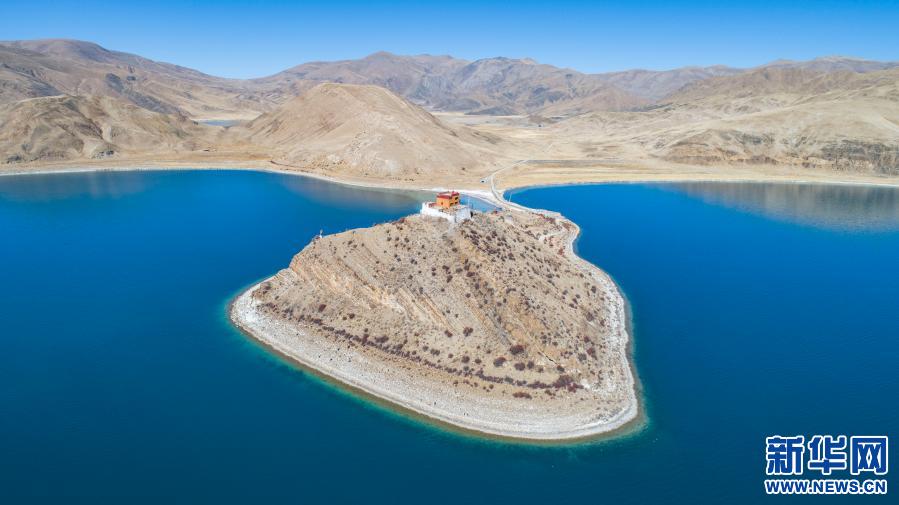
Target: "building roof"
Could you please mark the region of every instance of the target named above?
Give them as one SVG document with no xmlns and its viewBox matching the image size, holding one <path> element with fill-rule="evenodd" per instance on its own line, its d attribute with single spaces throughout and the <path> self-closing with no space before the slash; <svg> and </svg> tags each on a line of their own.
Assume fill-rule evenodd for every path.
<svg viewBox="0 0 899 505">
<path fill-rule="evenodd" d="M 457 191 L 444 191 L 446 192 L 441 192 L 437 194 L 437 198 L 440 199 L 445 199 L 455 197 L 460 195 Z"/>
</svg>

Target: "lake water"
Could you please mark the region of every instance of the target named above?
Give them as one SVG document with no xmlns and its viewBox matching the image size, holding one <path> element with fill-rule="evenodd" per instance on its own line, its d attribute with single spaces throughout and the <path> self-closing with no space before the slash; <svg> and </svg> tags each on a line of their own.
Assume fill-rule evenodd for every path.
<svg viewBox="0 0 899 505">
<path fill-rule="evenodd" d="M 0 178 L 0 503 L 248 503 L 281 499 L 296 503 L 752 503 L 793 500 L 763 496 L 764 436 L 774 434 L 896 434 L 899 348 L 899 192 L 888 189 L 768 185 L 613 185 L 534 189 L 512 194 L 515 202 L 561 211 L 583 227 L 578 252 L 605 269 L 619 282 L 634 312 L 635 355 L 650 421 L 642 431 L 621 439 L 572 447 L 530 447 L 478 440 L 447 433 L 367 404 L 277 360 L 231 328 L 225 313 L 228 300 L 246 286 L 280 269 L 320 230 L 329 233 L 385 221 L 416 211 L 426 194 L 366 190 L 284 175 L 204 171 L 95 173 Z"/>
<path fill-rule="evenodd" d="M 220 126 L 226 128 L 239 124 L 244 121 L 238 120 L 231 120 L 211 119 L 203 120 L 199 121 L 200 123 L 212 126 Z"/>
</svg>

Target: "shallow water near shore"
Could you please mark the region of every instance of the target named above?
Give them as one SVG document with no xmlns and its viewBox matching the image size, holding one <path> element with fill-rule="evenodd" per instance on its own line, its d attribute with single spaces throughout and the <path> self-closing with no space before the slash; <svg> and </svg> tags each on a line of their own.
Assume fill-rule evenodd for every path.
<svg viewBox="0 0 899 505">
<path fill-rule="evenodd" d="M 387 221 L 415 211 L 428 194 L 364 189 L 286 175 L 245 171 L 90 173 L 0 177 L 0 328 L 0 502 L 247 503 L 257 499 L 312 503 L 658 503 L 757 503 L 763 500 L 764 436 L 774 434 L 894 434 L 898 417 L 899 377 L 894 371 L 899 353 L 899 220 L 896 213 L 899 189 L 849 187 L 835 196 L 833 187 L 754 184 L 626 185 L 556 187 L 512 192 L 513 202 L 560 211 L 582 226 L 577 252 L 613 275 L 628 298 L 633 312 L 636 365 L 643 387 L 650 424 L 638 433 L 607 442 L 569 447 L 524 447 L 448 434 L 339 392 L 262 350 L 228 324 L 226 302 L 243 288 L 283 267 L 313 236 Z"/>
</svg>

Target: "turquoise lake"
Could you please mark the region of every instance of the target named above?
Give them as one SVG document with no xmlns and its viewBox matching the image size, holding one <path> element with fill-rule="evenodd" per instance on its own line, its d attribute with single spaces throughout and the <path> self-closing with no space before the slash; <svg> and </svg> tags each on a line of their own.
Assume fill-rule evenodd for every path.
<svg viewBox="0 0 899 505">
<path fill-rule="evenodd" d="M 809 502 L 805 499 L 764 496 L 764 437 L 779 434 L 899 435 L 899 189 L 772 184 L 632 184 L 556 187 L 514 191 L 508 196 L 517 203 L 560 211 L 583 227 L 577 252 L 615 277 L 633 311 L 634 354 L 649 420 L 641 431 L 615 440 L 565 447 L 533 447 L 480 440 L 448 433 L 359 400 L 276 359 L 231 327 L 226 315 L 228 301 L 242 289 L 281 268 L 321 230 L 330 233 L 390 220 L 414 212 L 430 194 L 363 189 L 285 175 L 236 171 L 65 173 L 0 178 L 0 503 L 448 503 L 588 504 Z M 892 497 L 831 497 L 823 501 L 888 503 Z"/>
</svg>

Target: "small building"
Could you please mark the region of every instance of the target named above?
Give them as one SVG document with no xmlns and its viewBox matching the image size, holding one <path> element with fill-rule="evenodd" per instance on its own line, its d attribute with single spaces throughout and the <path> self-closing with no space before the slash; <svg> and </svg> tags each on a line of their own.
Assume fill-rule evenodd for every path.
<svg viewBox="0 0 899 505">
<path fill-rule="evenodd" d="M 468 206 L 460 204 L 460 193 L 456 191 L 445 191 L 438 194 L 434 202 L 425 202 L 422 204 L 421 213 L 423 215 L 445 219 L 453 223 L 459 223 L 471 218 L 471 210 Z"/>
<path fill-rule="evenodd" d="M 446 191 L 438 193 L 435 202 L 437 206 L 445 209 L 449 209 L 457 205 L 460 205 L 460 193 L 456 191 Z"/>
</svg>

